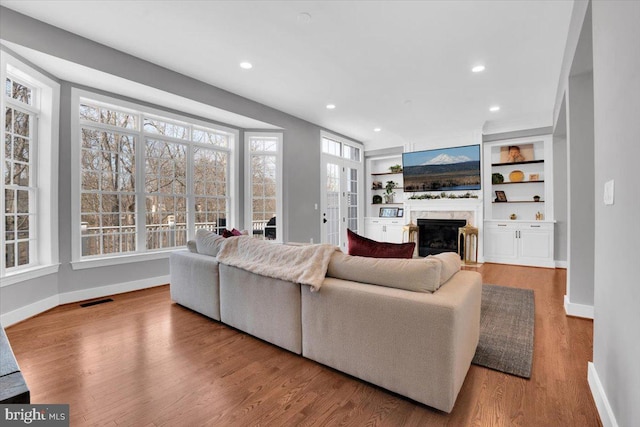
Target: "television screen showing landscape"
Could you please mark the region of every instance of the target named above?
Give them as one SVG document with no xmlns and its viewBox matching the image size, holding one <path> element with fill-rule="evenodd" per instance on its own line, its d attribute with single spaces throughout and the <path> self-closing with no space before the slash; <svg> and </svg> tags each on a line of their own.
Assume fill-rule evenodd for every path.
<svg viewBox="0 0 640 427">
<path fill-rule="evenodd" d="M 467 146 L 403 153 L 403 179 L 405 192 L 442 191 L 454 191 L 477 190 L 481 189 L 480 149 L 480 145 Z"/>
</svg>

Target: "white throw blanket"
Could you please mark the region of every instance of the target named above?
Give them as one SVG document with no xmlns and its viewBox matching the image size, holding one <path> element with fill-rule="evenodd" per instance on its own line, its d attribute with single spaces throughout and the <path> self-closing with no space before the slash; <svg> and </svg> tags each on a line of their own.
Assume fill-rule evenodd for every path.
<svg viewBox="0 0 640 427">
<path fill-rule="evenodd" d="M 292 246 L 267 242 L 244 236 L 226 238 L 217 255 L 218 262 L 243 269 L 256 274 L 301 284 L 309 285 L 314 292 L 319 290 L 325 278 L 331 256 L 338 248 L 332 245 L 324 244 L 297 246 Z"/>
</svg>

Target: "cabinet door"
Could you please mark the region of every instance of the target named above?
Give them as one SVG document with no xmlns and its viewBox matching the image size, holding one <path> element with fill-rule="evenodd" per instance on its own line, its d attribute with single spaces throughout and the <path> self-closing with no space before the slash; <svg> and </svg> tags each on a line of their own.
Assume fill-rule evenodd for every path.
<svg viewBox="0 0 640 427">
<path fill-rule="evenodd" d="M 392 220 L 385 225 L 386 231 L 384 238 L 384 241 L 394 243 L 403 243 L 403 225 L 401 221 L 397 220 Z"/>
<path fill-rule="evenodd" d="M 383 225 L 380 220 L 367 220 L 365 224 L 365 236 L 373 240 L 379 241 L 383 241 L 384 237 Z"/>
<path fill-rule="evenodd" d="M 546 227 L 541 225 L 523 225 L 520 231 L 519 237 L 519 251 L 522 258 L 536 259 L 553 261 L 553 228 Z"/>
<path fill-rule="evenodd" d="M 485 256 L 489 261 L 498 262 L 507 262 L 511 261 L 517 257 L 517 252 L 516 229 L 509 224 L 505 223 L 506 224 L 497 223 L 499 224 L 492 224 L 485 227 L 486 231 L 484 244 Z"/>
</svg>

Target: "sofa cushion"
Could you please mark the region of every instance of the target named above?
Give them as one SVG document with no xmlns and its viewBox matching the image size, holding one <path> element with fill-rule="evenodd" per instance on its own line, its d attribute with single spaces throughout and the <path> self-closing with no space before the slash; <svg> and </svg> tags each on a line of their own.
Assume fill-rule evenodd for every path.
<svg viewBox="0 0 640 427">
<path fill-rule="evenodd" d="M 426 258 L 436 260 L 441 263 L 440 284 L 441 285 L 448 281 L 451 277 L 461 269 L 461 261 L 460 257 L 457 253 L 453 252 L 445 252 L 435 255 L 430 255 Z"/>
<path fill-rule="evenodd" d="M 412 258 L 415 247 L 415 242 L 397 244 L 397 243 L 378 242 L 359 235 L 348 229 L 347 228 L 348 240 L 348 254 L 358 256 L 380 258 Z"/>
<path fill-rule="evenodd" d="M 224 240 L 223 237 L 211 231 L 203 229 L 198 229 L 196 232 L 196 244 L 197 252 L 204 255 L 217 256 L 220 246 Z"/>
<path fill-rule="evenodd" d="M 189 252 L 194 253 L 198 253 L 197 248 L 196 241 L 194 240 L 189 240 L 187 243 L 187 248 Z"/>
<path fill-rule="evenodd" d="M 423 259 L 397 259 L 364 257 L 348 255 L 338 251 L 333 254 L 328 267 L 327 276 L 340 279 L 408 290 L 416 292 L 433 292 L 439 288 L 440 284 L 441 261 L 427 258 Z"/>
</svg>

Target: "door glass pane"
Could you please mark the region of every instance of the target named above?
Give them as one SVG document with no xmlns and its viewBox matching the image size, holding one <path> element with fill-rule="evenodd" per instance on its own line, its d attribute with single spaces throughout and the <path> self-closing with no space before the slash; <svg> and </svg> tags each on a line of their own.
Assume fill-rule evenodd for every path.
<svg viewBox="0 0 640 427">
<path fill-rule="evenodd" d="M 326 218 L 327 222 L 325 223 L 326 229 L 327 243 L 334 245 L 340 245 L 340 168 L 338 164 L 327 163 L 326 177 L 326 196 L 327 200 L 326 213 Z"/>
<path fill-rule="evenodd" d="M 347 227 L 354 232 L 358 233 L 358 213 L 359 209 L 358 202 L 358 170 L 354 168 L 347 168 L 347 188 L 348 190 L 346 194 L 347 212 Z"/>
</svg>

